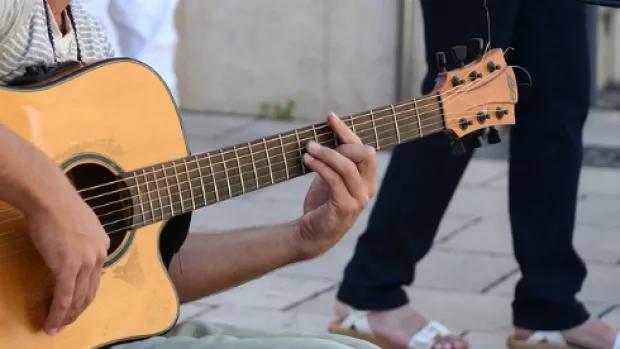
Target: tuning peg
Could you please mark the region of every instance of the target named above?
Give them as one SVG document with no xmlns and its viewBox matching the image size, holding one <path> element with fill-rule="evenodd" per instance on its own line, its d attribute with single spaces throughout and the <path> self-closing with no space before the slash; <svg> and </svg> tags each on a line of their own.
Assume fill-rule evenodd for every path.
<svg viewBox="0 0 620 349">
<path fill-rule="evenodd" d="M 466 153 L 466 150 L 464 145 L 462 141 L 457 139 L 458 140 L 453 140 L 451 145 L 452 151 L 452 155 L 456 156 L 460 156 Z"/>
<path fill-rule="evenodd" d="M 461 45 L 457 46 L 453 46 L 452 51 L 453 55 L 457 62 L 462 66 L 464 66 L 465 62 L 464 64 L 465 59 L 467 59 L 467 46 Z"/>
<path fill-rule="evenodd" d="M 490 126 L 487 135 L 487 142 L 490 144 L 496 144 L 501 142 L 501 138 L 499 134 L 499 132 L 494 126 Z"/>
<path fill-rule="evenodd" d="M 446 56 L 444 52 L 441 51 L 436 53 L 436 58 L 438 70 L 441 72 L 446 72 L 447 70 L 447 61 Z"/>
<path fill-rule="evenodd" d="M 482 129 L 477 131 L 472 134 L 472 143 L 474 148 L 480 148 L 483 144 L 483 140 L 482 136 L 484 135 L 484 129 Z"/>
<path fill-rule="evenodd" d="M 484 43 L 482 38 L 475 38 L 471 39 L 468 45 L 468 52 L 469 58 L 470 60 L 474 60 L 481 57 L 482 56 L 483 48 Z"/>
</svg>

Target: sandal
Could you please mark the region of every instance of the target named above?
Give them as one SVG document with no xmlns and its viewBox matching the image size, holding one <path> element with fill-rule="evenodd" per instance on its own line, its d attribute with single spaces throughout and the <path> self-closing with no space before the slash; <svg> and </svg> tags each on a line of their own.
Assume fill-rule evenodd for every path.
<svg viewBox="0 0 620 349">
<path fill-rule="evenodd" d="M 349 315 L 343 320 L 336 319 L 329 324 L 329 333 L 348 336 L 368 341 L 378 346 L 383 349 L 401 349 L 403 348 L 385 340 L 377 337 L 372 332 L 368 320 L 368 311 L 361 311 L 349 308 Z M 443 325 L 436 321 L 430 321 L 429 323 L 410 338 L 407 349 L 431 349 L 437 342 L 440 339 L 451 335 L 450 331 Z"/>
<path fill-rule="evenodd" d="M 517 339 L 513 336 L 509 336 L 507 343 L 508 348 L 513 349 L 584 349 L 584 348 L 572 345 L 568 343 L 560 331 L 536 331 L 531 336 L 526 339 Z M 617 334 L 613 349 L 620 349 L 620 335 Z"/>
</svg>

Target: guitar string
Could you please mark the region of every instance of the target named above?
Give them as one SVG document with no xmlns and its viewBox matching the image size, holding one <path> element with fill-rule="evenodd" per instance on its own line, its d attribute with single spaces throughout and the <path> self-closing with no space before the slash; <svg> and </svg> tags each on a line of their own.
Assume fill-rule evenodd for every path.
<svg viewBox="0 0 620 349">
<path fill-rule="evenodd" d="M 106 234 L 111 235 L 121 232 L 125 232 L 136 227 L 144 226 L 142 223 L 136 223 L 111 232 L 106 232 Z M 16 251 L 9 255 L 16 255 L 28 250 L 33 245 L 30 245 L 24 249 Z M 172 205 L 181 203 L 182 206 L 185 201 L 191 201 L 192 199 L 191 197 L 189 198 L 183 199 L 179 202 L 171 203 Z M 400 144 L 399 141 L 395 142 L 384 146 L 388 148 Z M 0 254 L 0 258 L 7 257 L 7 254 Z M 286 169 L 276 170 L 276 174 L 283 171 Z M 157 219 L 161 219 L 165 217 L 163 213 L 160 217 L 157 217 Z M 124 221 L 133 217 L 127 217 L 119 221 Z M 303 165 L 296 165 L 292 167 L 295 168 L 302 166 Z M 155 219 L 155 215 L 153 214 L 151 219 Z M 197 197 L 205 197 L 202 194 Z M 204 198 L 206 202 L 209 198 Z M 13 240 L 8 243 L 15 242 L 15 240 Z M 406 135 L 410 133 L 405 133 L 405 137 L 407 137 Z M 18 239 L 17 241 L 22 241 L 22 239 Z M 240 192 L 235 192 L 235 195 L 239 193 Z M 441 131 L 441 128 L 437 129 Z M 415 130 L 411 131 L 415 133 Z M 196 196 L 193 200 L 195 201 Z M 210 192 L 211 194 L 214 192 Z M 301 157 L 298 158 L 301 159 Z"/>
<path fill-rule="evenodd" d="M 147 188 L 147 192 L 140 192 L 135 195 L 133 194 L 122 199 L 91 207 L 92 211 L 98 209 L 108 206 L 125 202 L 131 202 L 136 198 L 141 201 L 135 204 L 142 205 L 156 203 L 161 200 L 160 191 L 170 187 L 168 185 L 163 188 L 159 186 L 158 182 L 173 178 L 177 181 L 172 185 L 191 185 L 193 181 L 201 181 L 202 177 L 192 178 L 188 175 L 184 175 L 187 179 L 181 181 L 177 175 L 158 178 L 154 176 L 154 180 L 148 180 L 139 185 Z M 285 168 L 288 166 L 288 162 L 297 160 L 300 157 L 289 158 L 287 154 L 297 154 L 305 148 L 302 147 L 264 158 L 257 161 L 267 161 L 271 165 L 256 167 L 256 171 L 272 168 L 276 165 L 285 164 Z M 242 169 L 247 166 L 251 166 L 254 164 L 250 163 L 237 166 L 236 174 L 229 174 L 236 169 L 227 169 L 206 174 L 203 176 L 215 176 L 225 174 L 224 178 L 218 179 L 214 182 L 207 182 L 218 187 L 220 184 L 226 186 L 229 180 L 244 177 Z M 126 193 L 128 189 L 120 189 L 85 199 L 86 202 L 91 201 L 96 198 L 111 195 L 115 193 Z M 406 137 L 421 135 L 419 131 L 415 126 L 412 130 L 400 132 L 400 135 Z M 246 180 L 235 182 L 244 185 L 247 182 L 256 182 L 270 174 L 257 177 L 255 175 Z M 147 195 L 150 199 L 150 194 L 158 193 L 158 198 L 152 200 L 142 201 L 140 195 Z M 0 225 L 5 224 L 23 217 L 22 215 L 0 221 Z M 127 208 L 122 208 L 97 216 L 100 218 L 125 210 Z M 174 192 L 179 195 L 194 190 L 191 187 L 187 189 Z M 332 139 L 318 142 L 321 144 L 328 145 L 333 143 Z M 205 167 L 200 166 L 185 173 L 189 173 L 199 171 Z M 10 208 L 0 211 L 2 213 L 18 210 L 14 208 Z M 396 124 L 396 122 L 391 122 L 380 126 L 390 127 L 392 125 Z M 434 133 L 444 128 L 437 128 L 426 132 Z M 394 132 L 391 130 L 385 130 L 378 135 Z M 273 158 L 278 158 L 276 162 L 269 162 Z M 145 174 L 151 173 L 145 173 L 137 175 L 146 178 Z M 221 165 L 226 167 L 225 163 L 218 163 L 214 165 Z M 154 190 L 149 189 L 149 185 L 156 187 Z M 236 162 L 236 159 L 230 159 L 225 162 L 229 161 Z M 136 188 L 138 185 L 127 187 L 129 188 Z M 286 161 L 279 161 L 283 158 L 286 158 Z M 376 143 L 374 140 L 368 144 Z M 370 131 L 371 135 L 375 132 Z M 428 125 L 438 124 L 433 123 Z M 397 138 L 399 136 L 393 135 Z"/>
<path fill-rule="evenodd" d="M 157 178 L 153 181 L 148 181 L 144 183 L 138 185 L 146 185 L 147 187 L 147 192 L 146 194 L 154 193 L 158 191 L 157 189 L 152 191 L 151 192 L 148 188 L 148 184 L 150 183 L 155 185 L 158 186 L 157 181 L 163 179 L 172 178 L 167 176 L 163 178 Z M 99 206 L 100 207 L 122 202 L 129 200 L 130 200 L 136 197 L 137 196 L 133 195 L 132 196 L 119 201 L 107 203 Z M 187 176 L 189 180 L 185 181 L 179 181 L 178 180 L 177 185 L 184 184 L 191 184 L 192 179 Z M 276 157 L 282 157 L 289 153 L 290 152 L 286 152 L 283 154 L 281 153 L 270 157 L 266 160 Z M 389 126 L 397 123 L 397 121 L 392 121 L 385 124 L 379 126 L 389 127 Z M 21 218 L 22 217 L 16 217 L 4 221 L 0 221 L 0 224 L 6 223 L 6 222 Z M 228 173 L 229 171 L 226 167 L 224 171 L 219 171 L 213 174 L 214 175 L 220 174 L 223 173 Z M 218 163 L 218 164 L 222 164 L 224 167 L 228 161 L 234 161 L 235 163 L 236 159 L 228 159 L 230 160 L 226 160 L 222 163 Z M 0 212 L 0 213 L 15 210 L 14 208 L 10 208 L 12 209 L 8 209 L 1 211 Z M 200 170 L 201 166 L 200 168 L 199 163 L 197 168 L 189 172 L 194 172 Z M 295 153 L 299 152 L 302 148 L 298 148 L 298 149 L 290 151 Z M 321 136 L 323 135 L 333 135 L 333 132 L 328 132 L 330 133 L 321 134 Z M 439 123 L 444 123 L 442 122 L 431 123 L 425 126 L 433 125 Z M 417 132 L 417 134 L 421 134 L 420 133 L 417 129 L 415 129 L 411 131 L 413 132 Z M 112 212 L 106 213 L 106 215 L 108 215 L 121 210 L 117 210 Z M 228 178 L 223 179 L 223 181 L 228 181 L 231 177 L 227 175 Z M 112 193 L 107 193 L 101 195 L 105 196 L 109 195 L 113 193 L 115 193 L 113 191 Z M 145 203 L 151 203 L 159 200 L 152 200 Z M 371 135 L 373 133 L 371 128 L 363 131 L 371 131 Z M 187 189 L 189 190 L 184 190 L 177 193 L 182 193 L 192 189 Z M 240 177 L 242 176 L 240 175 L 234 175 L 233 178 Z M 392 132 L 392 130 L 387 130 L 382 133 Z M 431 133 L 436 131 L 442 129 L 434 129 L 436 130 L 431 130 Z M 284 161 L 276 163 L 276 164 L 280 164 L 284 163 Z M 258 169 L 261 169 L 267 168 L 270 166 L 266 166 L 264 167 Z M 390 117 L 393 115 L 387 115 L 383 117 Z M 91 200 L 97 197 L 92 197 L 88 199 Z M 331 143 L 332 140 L 328 140 L 328 143 Z M 98 207 L 94 207 L 91 209 L 95 209 L 98 208 Z M 122 191 L 127 189 L 122 189 L 118 191 Z M 216 181 L 215 184 L 216 184 L 220 181 Z M 275 147 L 272 149 L 278 148 L 280 147 Z M 242 182 L 245 184 L 246 180 Z M 137 186 L 133 186 L 129 188 L 136 187 Z M 413 115 L 411 115 L 411 118 L 413 118 Z M 451 118 L 447 119 L 451 121 Z M 190 163 L 192 162 L 188 162 L 188 164 Z M 256 180 L 256 178 L 253 179 Z M 428 113 L 430 112 L 425 112 Z M 176 164 L 175 167 L 177 166 Z M 242 165 L 241 168 L 243 167 Z M 198 179 L 193 179 L 196 180 Z"/>
<path fill-rule="evenodd" d="M 143 225 L 148 225 L 156 222 L 154 221 L 149 223 L 147 219 L 144 219 L 145 215 L 142 211 L 141 213 L 137 213 L 130 216 L 124 217 L 115 221 L 106 223 L 101 226 L 105 227 L 122 222 L 128 220 L 132 220 L 138 216 L 142 216 L 143 220 L 143 223 L 136 223 L 120 229 L 111 232 L 107 232 L 108 235 L 112 235 L 126 230 L 135 227 Z M 183 207 L 185 202 L 195 203 L 196 198 L 205 198 L 205 197 L 201 192 L 198 196 L 193 194 L 190 197 L 183 199 L 180 194 L 181 200 L 174 201 L 169 200 L 169 204 L 164 207 L 168 208 L 172 208 L 174 204 L 175 205 L 180 204 L 182 209 L 181 210 L 182 213 L 186 213 Z M 150 214 L 152 218 L 150 220 L 158 219 L 158 220 L 167 215 L 163 214 L 157 216 L 155 215 L 155 211 L 163 211 L 163 207 L 161 205 L 157 210 L 153 209 Z M 265 178 L 275 173 L 280 173 L 286 171 L 286 168 L 282 168 L 284 169 L 277 170 L 265 175 L 258 177 L 261 178 Z M 225 198 L 228 199 L 243 193 L 243 190 L 231 192 L 232 194 Z M 147 204 L 160 201 L 157 199 L 144 202 L 140 203 L 141 207 Z M 18 231 L 13 230 L 0 234 L 0 236 L 5 235 L 9 235 L 14 233 L 18 233 Z M 397 141 L 387 144 L 386 147 L 392 147 L 401 143 Z M 300 163 L 299 165 L 289 166 L 289 171 L 292 169 L 296 169 L 303 166 Z M 276 184 L 288 179 L 285 177 L 281 177 L 278 181 L 274 181 L 273 184 Z M 413 132 L 405 132 L 404 135 L 406 137 L 412 134 L 418 134 Z M 255 181 L 257 179 L 253 178 L 252 179 L 244 180 L 243 183 Z M 213 190 L 209 190 L 205 193 L 215 195 Z M 302 157 L 296 157 L 290 160 L 298 160 L 302 159 Z M 118 212 L 126 210 L 125 208 L 114 212 Z M 10 220 L 15 220 L 22 217 L 16 217 Z M 192 189 L 188 189 L 180 192 L 186 192 Z M 331 141 L 324 142 L 327 144 L 331 143 Z M 103 216 L 113 213 L 109 212 Z M 208 203 L 208 198 L 205 199 L 207 203 Z M 8 221 L 4 221 L 0 223 L 4 223 Z M 123 201 L 117 201 L 117 203 Z M 238 183 L 241 185 L 241 182 Z M 218 201 L 213 202 L 217 203 Z M 172 218 L 172 216 L 168 218 Z"/>
<path fill-rule="evenodd" d="M 150 196 L 149 194 L 158 192 L 163 189 L 159 187 L 159 190 L 148 190 L 147 192 L 136 195 L 132 195 L 123 199 L 109 202 L 104 204 L 92 207 L 90 208 L 93 210 L 99 209 L 110 205 L 119 204 L 127 201 L 131 202 L 136 198 L 140 198 L 140 194 Z M 242 176 L 239 174 L 228 175 L 229 171 L 216 171 L 214 175 L 226 173 L 226 177 L 222 178 L 210 183 L 217 187 L 221 185 L 226 185 L 230 179 L 235 179 Z M 244 179 L 242 184 L 259 181 L 260 185 L 261 180 L 266 178 L 275 172 L 276 173 L 287 170 L 286 169 L 273 171 L 267 174 L 258 176 L 252 176 L 252 178 Z M 277 161 L 269 165 L 255 168 L 257 172 L 261 170 L 272 168 L 276 165 L 284 164 L 284 161 Z M 20 215 L 0 221 L 0 225 L 9 223 L 21 219 L 24 215 Z M 190 179 L 188 175 L 188 180 L 179 181 L 173 184 L 183 185 L 190 184 L 193 181 L 201 180 L 199 178 Z M 418 131 L 414 129 L 400 134 L 405 137 L 419 135 Z M 126 210 L 126 208 L 122 208 L 97 216 L 100 218 Z M 137 202 L 136 204 L 142 205 L 151 204 L 159 201 L 159 199 L 150 200 Z M 304 148 L 297 148 L 297 149 L 286 152 L 286 154 L 298 154 Z M 165 180 L 165 178 L 158 178 L 157 181 L 148 181 L 146 187 L 150 182 L 154 186 L 158 186 L 157 182 L 158 181 Z M 180 195 L 184 193 L 187 193 L 193 189 L 189 188 L 174 193 Z M 325 145 L 331 144 L 333 140 L 319 141 L 318 143 Z M 287 158 L 287 162 L 302 159 L 300 157 Z M 13 208 L 2 211 L 5 212 L 18 210 L 14 208 Z M 282 158 L 282 154 L 273 156 L 273 158 L 277 157 Z M 215 191 L 210 189 L 209 194 L 215 194 Z M 267 158 L 261 159 L 258 161 L 268 161 Z M 4 233 L 0 233 L 0 236 L 7 234 L 6 232 Z M 252 164 L 247 164 L 243 166 L 252 166 Z M 432 130 L 430 131 L 433 132 L 440 129 Z M 221 190 L 217 190 L 218 195 Z M 383 133 L 390 132 L 388 130 Z M 241 180 L 237 183 L 241 184 Z M 289 170 L 292 168 L 289 165 Z M 370 144 L 375 142 L 373 140 Z M 204 175 L 209 176 L 210 174 Z"/>
<path fill-rule="evenodd" d="M 226 159 L 222 162 L 213 163 L 211 158 L 216 156 L 220 157 L 235 150 L 223 152 L 210 155 L 201 159 L 197 159 L 201 154 L 194 155 L 195 160 L 185 161 L 183 163 L 175 164 L 171 167 L 166 167 L 162 165 L 162 169 L 153 171 L 148 173 L 154 176 L 158 173 L 163 173 L 164 176 L 160 179 L 166 179 L 173 178 L 173 176 L 169 176 L 164 172 L 167 170 L 175 170 L 177 166 L 191 165 L 196 164 L 198 167 L 190 171 L 186 171 L 187 176 L 188 175 L 205 167 L 200 166 L 200 161 L 208 161 L 214 165 L 222 165 L 227 167 L 229 162 L 236 162 L 238 157 Z M 361 127 L 377 121 L 383 120 L 387 118 L 392 119 L 400 115 L 408 113 L 412 113 L 411 118 L 415 121 L 414 116 L 417 115 L 420 120 L 420 124 L 422 124 L 422 119 L 427 120 L 429 119 L 421 117 L 441 110 L 441 108 L 437 108 L 421 112 L 417 112 L 414 110 L 409 110 L 382 116 L 357 124 L 353 124 L 347 127 Z M 93 196 L 85 200 L 87 202 L 109 195 L 122 192 L 129 189 L 133 189 L 140 185 L 145 185 L 151 183 L 156 183 L 157 179 L 154 181 L 149 181 L 142 184 L 138 184 Z M 313 130 L 317 132 L 316 136 L 308 138 L 303 138 L 304 141 L 309 140 L 313 140 L 322 136 L 329 135 L 334 135 L 329 126 L 329 124 Z M 78 193 L 93 188 L 107 186 L 115 184 L 125 183 L 127 180 L 119 180 L 98 185 L 94 187 L 78 190 Z M 294 144 L 296 145 L 297 141 L 293 142 L 289 142 L 285 145 L 275 146 L 260 150 L 260 152 L 268 152 L 272 150 L 280 149 L 284 146 Z M 242 150 L 247 149 L 250 153 L 250 154 L 239 156 L 239 160 L 253 156 L 255 153 L 248 146 L 237 148 L 237 150 Z M 391 127 L 399 121 L 388 121 L 390 122 L 377 126 L 380 127 Z M 454 94 L 443 101 L 447 107 L 450 103 L 451 97 L 455 98 L 460 96 L 458 94 Z M 361 130 L 358 134 L 359 137 L 362 132 L 369 131 L 371 136 L 378 127 Z M 444 122 L 443 120 L 437 122 L 426 124 L 425 127 L 437 125 Z M 276 157 L 280 157 L 284 154 L 280 153 L 269 157 L 268 160 Z M 14 210 L 14 208 L 10 208 L 0 211 L 2 213 Z M 217 175 L 226 172 L 226 170 L 222 171 L 218 171 L 212 175 Z M 318 132 L 323 130 L 323 129 L 327 128 L 328 132 L 318 134 Z M 459 118 L 447 118 L 445 122 L 448 122 Z M 376 135 L 378 136 L 392 131 L 391 129 Z M 351 120 L 351 116 L 347 119 L 343 120 L 345 123 Z M 295 134 L 284 136 L 285 137 L 298 136 Z M 273 139 L 267 142 L 277 141 L 280 139 Z M 300 149 L 297 149 L 289 152 L 297 152 Z M 156 166 L 152 166 L 153 170 Z M 372 116 L 370 113 L 368 116 Z M 365 133 L 363 136 L 367 136 Z M 94 209 L 99 207 L 93 207 Z"/>
<path fill-rule="evenodd" d="M 110 236 L 113 235 L 131 230 L 137 227 L 147 226 L 153 223 L 151 223 L 144 225 L 141 223 L 135 223 L 119 229 L 109 232 L 105 233 Z M 0 258 L 3 258 L 16 255 L 22 253 L 35 246 L 31 244 L 25 248 L 20 250 L 18 250 L 8 254 L 0 254 Z M 16 245 L 16 242 L 20 242 L 26 240 L 31 240 L 25 238 L 9 240 L 5 245 Z M 0 234 L 0 236 L 9 233 L 13 234 L 18 233 L 21 231 L 14 230 L 7 232 Z M 133 218 L 130 216 L 116 222 L 107 223 L 108 225 L 113 223 L 115 224 L 119 222 L 127 220 Z M 178 204 L 187 201 L 191 201 L 191 197 L 180 201 L 175 202 L 172 204 Z M 387 147 L 391 147 L 399 144 L 398 142 L 387 144 Z M 158 220 L 164 218 L 164 214 L 156 218 L 152 218 Z M 302 167 L 301 165 L 297 165 L 292 168 Z M 282 169 L 275 172 L 281 172 L 285 170 Z M 204 197 L 202 194 L 197 197 Z M 28 235 L 20 234 L 22 236 L 26 236 Z M 235 192 L 236 194 L 240 192 Z"/>
<path fill-rule="evenodd" d="M 390 111 L 394 105 L 391 105 L 379 110 L 372 110 L 363 114 L 352 116 L 345 116 L 342 120 L 352 120 L 353 118 L 357 119 L 372 116 L 377 113 L 381 113 L 386 111 Z M 488 81 L 494 75 L 502 75 L 494 72 L 488 74 L 482 79 L 480 79 L 466 85 L 461 85 L 453 87 L 447 90 L 442 92 L 442 94 L 446 94 L 455 90 L 472 85 L 476 84 L 482 81 L 486 82 L 488 78 Z M 406 101 L 399 104 L 414 103 L 418 103 L 435 99 L 437 98 L 437 95 L 430 96 L 426 95 L 418 99 L 414 99 L 410 101 Z M 118 183 L 122 183 L 122 180 L 121 180 L 100 184 L 92 187 L 80 189 L 78 192 L 89 191 L 95 189 L 99 187 Z M 234 149 L 224 152 L 225 155 L 231 153 L 235 151 Z M 497 72 L 502 72 L 508 68 L 504 66 L 504 69 L 497 70 Z M 486 55 L 481 58 L 481 62 L 483 62 Z M 324 127 L 326 123 L 322 123 L 320 127 Z M 247 148 L 245 145 L 243 148 L 237 148 L 240 150 Z M 387 117 L 393 116 L 391 114 L 386 116 Z M 295 136 L 293 135 L 288 135 L 286 137 Z M 303 132 L 311 131 L 307 130 Z M 214 155 L 208 155 L 211 156 L 216 156 Z M 218 156 L 221 154 L 217 154 Z"/>
</svg>

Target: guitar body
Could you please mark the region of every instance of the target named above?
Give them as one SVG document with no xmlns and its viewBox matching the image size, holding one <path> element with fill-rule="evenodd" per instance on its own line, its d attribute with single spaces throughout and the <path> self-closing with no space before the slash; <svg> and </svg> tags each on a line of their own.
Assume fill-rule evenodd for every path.
<svg viewBox="0 0 620 349">
<path fill-rule="evenodd" d="M 1 123 L 44 151 L 71 178 L 78 189 L 111 180 L 120 173 L 187 156 L 189 152 L 175 105 L 167 88 L 153 71 L 140 63 L 129 60 L 114 60 L 76 69 L 56 80 L 28 88 L 0 89 Z M 27 237 L 25 221 L 21 213 L 5 203 L 0 202 L 0 347 L 15 349 L 82 349 L 101 348 L 120 342 L 160 334 L 173 326 L 178 316 L 178 298 L 159 255 L 159 235 L 164 221 L 111 235 L 112 245 L 96 299 L 77 321 L 52 338 L 41 330 L 51 302 L 54 282 L 47 268 Z"/>
</svg>

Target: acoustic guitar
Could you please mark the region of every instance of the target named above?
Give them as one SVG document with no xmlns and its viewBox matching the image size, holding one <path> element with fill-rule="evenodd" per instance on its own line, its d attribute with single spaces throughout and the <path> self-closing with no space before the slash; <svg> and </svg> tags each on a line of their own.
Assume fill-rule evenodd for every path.
<svg viewBox="0 0 620 349">
<path fill-rule="evenodd" d="M 190 154 L 178 110 L 169 91 L 158 75 L 146 65 L 130 59 L 111 59 L 88 64 L 75 64 L 50 70 L 37 69 L 17 85 L 0 88 L 0 122 L 45 152 L 68 176 L 85 201 L 93 208 L 112 241 L 97 297 L 79 319 L 51 338 L 41 330 L 51 302 L 54 280 L 28 237 L 22 212 L 0 201 L 0 349 L 82 349 L 103 348 L 164 333 L 177 322 L 180 302 L 159 255 L 159 233 L 164 223 L 173 217 L 310 173 L 301 161 L 307 141 L 314 140 L 333 149 L 340 144 L 326 122 L 199 154 Z M 458 153 L 463 150 L 462 141 L 465 137 L 486 138 L 488 143 L 499 142 L 497 126 L 515 124 L 514 109 L 518 96 L 514 70 L 506 64 L 502 49 L 484 50 L 479 40 L 465 57 L 466 46 L 455 47 L 452 52 L 461 62 L 458 69 L 445 71 L 446 54 L 437 54 L 440 69 L 433 92 L 418 98 L 343 117 L 344 122 L 367 144 L 381 150 L 442 132 L 450 136 Z"/>
</svg>

